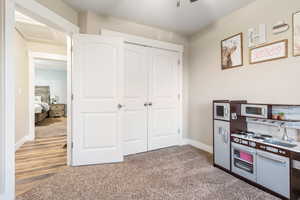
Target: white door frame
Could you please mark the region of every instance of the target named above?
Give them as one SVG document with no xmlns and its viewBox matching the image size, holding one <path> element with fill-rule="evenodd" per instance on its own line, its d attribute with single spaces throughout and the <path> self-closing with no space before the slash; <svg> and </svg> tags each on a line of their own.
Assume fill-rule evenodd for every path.
<svg viewBox="0 0 300 200">
<path fill-rule="evenodd" d="M 35 139 L 35 110 L 34 106 L 35 92 L 35 62 L 34 64 L 35 59 L 43 59 L 59 61 L 63 61 L 67 62 L 67 56 L 58 54 L 52 54 L 41 52 L 35 52 L 29 51 L 29 122 L 28 139 L 32 141 Z M 68 104 L 67 108 L 71 108 L 71 104 L 69 105 L 70 102 L 67 102 Z M 68 69 L 66 73 L 71 73 Z M 69 116 L 67 117 L 71 117 L 73 116 Z"/>
<path fill-rule="evenodd" d="M 54 12 L 45 7 L 33 0 L 0 0 L 0 9 L 1 7 L 0 18 L 3 23 L 0 23 L 1 27 L 1 55 L 4 60 L 1 60 L 0 72 L 1 80 L 0 86 L 1 102 L 1 122 L 0 126 L 2 129 L 0 133 L 0 139 L 5 143 L 0 145 L 0 155 L 2 159 L 0 163 L 1 176 L 0 181 L 0 198 L 7 200 L 13 200 L 15 197 L 15 123 L 15 95 L 14 89 L 15 75 L 13 53 L 14 36 L 13 32 L 15 23 L 14 13 L 16 8 L 25 14 L 36 19 L 45 24 L 53 28 L 60 30 L 68 35 L 68 49 L 67 53 L 68 63 L 68 71 L 71 71 L 71 36 L 74 34 L 79 33 L 79 28 Z M 71 146 L 71 122 L 69 117 L 68 119 L 68 154 L 69 154 Z M 71 73 L 68 73 L 68 104 L 71 104 L 71 77 Z M 71 155 L 68 155 L 68 165 L 71 163 Z M 71 109 L 68 109 L 68 115 L 71 116 Z"/>
<path fill-rule="evenodd" d="M 184 46 L 167 42 L 160 41 L 142 37 L 137 36 L 119 32 L 109 30 L 105 29 L 100 29 L 98 33 L 104 36 L 108 36 L 119 37 L 124 39 L 125 43 L 127 43 L 145 46 L 172 51 L 178 52 L 180 54 L 179 65 L 179 100 L 179 119 L 180 139 L 180 144 L 182 145 L 186 144 L 184 141 L 183 134 L 184 130 L 183 129 L 183 60 Z"/>
<path fill-rule="evenodd" d="M 5 146 L 4 139 L 5 139 L 4 134 L 1 134 L 1 133 L 5 132 L 6 127 L 2 126 L 5 124 L 5 117 L 4 108 L 5 110 L 4 103 L 4 75 L 4 71 L 3 69 L 5 65 L 4 62 L 4 57 L 5 55 L 3 49 L 4 51 L 4 14 L 0 14 L 0 159 L 0 163 L 4 163 L 5 158 L 4 157 Z M 0 164 L 0 200 L 4 199 L 4 181 L 6 181 L 2 178 L 4 178 L 5 171 L 4 173 L 5 166 Z M 0 0 L 0 13 L 4 13 L 4 7 L 5 5 L 3 0 Z"/>
</svg>

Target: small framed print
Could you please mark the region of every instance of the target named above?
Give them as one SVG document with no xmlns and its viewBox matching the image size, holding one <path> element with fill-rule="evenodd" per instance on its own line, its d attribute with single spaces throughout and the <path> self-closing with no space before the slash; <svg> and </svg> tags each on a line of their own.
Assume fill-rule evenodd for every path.
<svg viewBox="0 0 300 200">
<path fill-rule="evenodd" d="M 283 59 L 288 57 L 288 40 L 280 40 L 282 41 L 278 41 L 268 44 L 253 48 L 250 51 L 250 64 L 255 64 L 259 63 L 272 61 L 274 60 Z"/>
<path fill-rule="evenodd" d="M 296 56 L 300 56 L 300 12 L 298 12 L 293 14 L 293 55 Z"/>
<path fill-rule="evenodd" d="M 243 66 L 243 33 L 240 33 L 235 35 L 221 41 L 221 58 L 222 68 L 223 70 L 232 68 L 237 67 Z"/>
</svg>

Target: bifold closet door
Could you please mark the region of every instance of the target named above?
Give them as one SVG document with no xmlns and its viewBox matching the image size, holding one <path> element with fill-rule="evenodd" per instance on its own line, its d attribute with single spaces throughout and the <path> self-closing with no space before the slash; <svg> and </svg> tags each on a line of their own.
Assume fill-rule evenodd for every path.
<svg viewBox="0 0 300 200">
<path fill-rule="evenodd" d="M 179 126 L 179 62 L 179 53 L 170 51 L 156 49 L 152 49 L 152 63 L 150 69 L 149 95 L 149 99 L 151 106 L 149 106 L 149 118 L 148 141 L 148 150 L 153 150 L 166 147 L 178 145 L 180 137 Z"/>
<path fill-rule="evenodd" d="M 150 49 L 142 46 L 127 44 L 125 44 L 125 49 L 124 53 L 125 57 L 124 68 L 124 99 L 125 105 L 124 109 L 123 140 L 123 147 L 124 155 L 134 154 L 136 153 L 145 152 L 148 150 L 147 145 L 148 145 L 147 140 L 148 114 L 148 99 L 149 67 L 151 62 L 149 52 L 150 54 Z"/>
</svg>

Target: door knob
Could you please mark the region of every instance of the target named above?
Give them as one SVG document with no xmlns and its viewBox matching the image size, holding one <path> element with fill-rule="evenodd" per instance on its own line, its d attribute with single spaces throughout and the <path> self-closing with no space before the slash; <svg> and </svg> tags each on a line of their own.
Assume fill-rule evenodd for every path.
<svg viewBox="0 0 300 200">
<path fill-rule="evenodd" d="M 151 102 L 147 105 L 152 106 L 152 102 Z"/>
<path fill-rule="evenodd" d="M 149 104 L 148 103 L 144 103 L 144 105 L 146 108 Z"/>
</svg>

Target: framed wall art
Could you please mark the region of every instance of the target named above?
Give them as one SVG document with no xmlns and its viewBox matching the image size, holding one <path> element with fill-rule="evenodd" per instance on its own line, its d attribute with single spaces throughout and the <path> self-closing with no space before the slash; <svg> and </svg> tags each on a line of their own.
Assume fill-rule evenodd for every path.
<svg viewBox="0 0 300 200">
<path fill-rule="evenodd" d="M 296 12 L 298 13 L 294 13 L 293 18 L 293 55 L 296 56 L 300 56 L 300 12 Z"/>
<path fill-rule="evenodd" d="M 253 64 L 265 62 L 276 60 L 286 58 L 288 57 L 288 40 L 280 40 L 282 41 L 278 41 L 264 45 L 250 49 L 250 64 Z"/>
<path fill-rule="evenodd" d="M 235 35 L 221 41 L 221 62 L 222 68 L 223 70 L 232 68 L 237 67 L 243 66 L 243 33 L 240 33 Z"/>
</svg>

